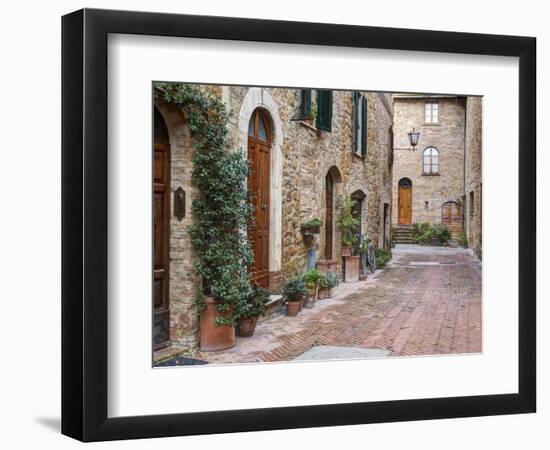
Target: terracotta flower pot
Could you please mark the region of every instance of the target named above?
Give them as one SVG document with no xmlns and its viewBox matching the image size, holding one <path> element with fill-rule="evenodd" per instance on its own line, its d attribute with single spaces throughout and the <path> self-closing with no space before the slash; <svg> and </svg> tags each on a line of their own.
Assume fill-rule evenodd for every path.
<svg viewBox="0 0 550 450">
<path fill-rule="evenodd" d="M 341 256 L 346 257 L 348 257 L 352 255 L 352 247 L 350 246 L 342 246 L 341 249 Z"/>
<path fill-rule="evenodd" d="M 328 259 L 319 259 L 316 264 L 317 268 L 319 271 L 324 273 L 331 272 L 336 272 L 337 270 L 337 262 L 336 260 Z"/>
<path fill-rule="evenodd" d="M 345 270 L 344 275 L 344 282 L 355 282 L 359 281 L 359 256 L 349 256 L 344 258 L 344 266 Z"/>
<path fill-rule="evenodd" d="M 214 299 L 210 297 L 205 297 L 206 308 L 201 312 L 200 319 L 200 349 L 203 351 L 218 351 L 227 349 L 233 347 L 235 344 L 235 328 L 231 326 L 220 326 L 216 325 L 215 320 L 219 315 L 223 316 L 229 313 L 219 313 L 217 309 L 218 302 L 214 301 Z"/>
<path fill-rule="evenodd" d="M 253 336 L 255 329 L 257 323 L 258 317 L 243 317 L 239 319 L 239 321 L 236 330 L 237 335 L 240 337 L 249 337 Z"/>
<path fill-rule="evenodd" d="M 290 316 L 297 316 L 301 309 L 303 300 L 298 300 L 300 301 L 288 301 L 287 304 L 287 315 Z"/>
<path fill-rule="evenodd" d="M 322 300 L 330 297 L 330 289 L 328 288 L 324 289 L 319 289 L 318 294 L 318 300 Z"/>
</svg>

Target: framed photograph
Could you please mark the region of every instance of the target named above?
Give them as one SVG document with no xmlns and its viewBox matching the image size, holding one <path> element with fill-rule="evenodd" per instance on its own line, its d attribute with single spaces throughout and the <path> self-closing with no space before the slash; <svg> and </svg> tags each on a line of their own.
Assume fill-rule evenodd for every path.
<svg viewBox="0 0 550 450">
<path fill-rule="evenodd" d="M 536 38 L 326 24 L 83 9 L 62 17 L 62 433 L 83 441 L 93 441 L 536 412 L 535 222 Z"/>
</svg>

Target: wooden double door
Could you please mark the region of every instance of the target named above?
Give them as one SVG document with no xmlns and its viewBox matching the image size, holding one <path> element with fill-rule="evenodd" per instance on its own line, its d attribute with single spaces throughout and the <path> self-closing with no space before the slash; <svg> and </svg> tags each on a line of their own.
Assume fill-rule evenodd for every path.
<svg viewBox="0 0 550 450">
<path fill-rule="evenodd" d="M 250 174 L 248 178 L 248 189 L 254 209 L 253 213 L 254 217 L 248 228 L 248 236 L 252 246 L 254 260 L 250 272 L 251 282 L 265 288 L 269 288 L 269 250 L 270 230 L 269 226 L 270 220 L 270 174 L 271 152 L 271 134 L 270 123 L 267 114 L 258 108 L 253 114 L 250 120 L 248 138 L 248 158 L 250 162 Z"/>
</svg>

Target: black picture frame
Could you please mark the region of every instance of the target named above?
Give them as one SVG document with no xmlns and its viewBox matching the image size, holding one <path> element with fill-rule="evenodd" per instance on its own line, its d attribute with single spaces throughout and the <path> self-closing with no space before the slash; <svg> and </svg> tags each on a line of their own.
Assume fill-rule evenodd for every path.
<svg viewBox="0 0 550 450">
<path fill-rule="evenodd" d="M 83 441 L 92 441 L 342 425 L 536 412 L 536 38 L 528 37 L 462 33 L 234 18 L 84 9 L 62 17 L 62 433 Z M 519 392 L 505 394 L 306 406 L 107 418 L 108 385 L 107 376 L 107 269 L 108 265 L 107 226 L 107 37 L 111 33 L 248 41 L 489 55 L 515 56 L 519 58 L 519 262 Z"/>
</svg>

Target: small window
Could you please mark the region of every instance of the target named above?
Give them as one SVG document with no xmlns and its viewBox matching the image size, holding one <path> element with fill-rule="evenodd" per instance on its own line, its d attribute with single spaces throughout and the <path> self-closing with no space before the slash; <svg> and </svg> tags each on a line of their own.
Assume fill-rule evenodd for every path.
<svg viewBox="0 0 550 450">
<path fill-rule="evenodd" d="M 440 123 L 439 122 L 439 106 L 438 102 L 430 101 L 425 103 L 425 123 L 430 124 Z"/>
<path fill-rule="evenodd" d="M 470 193 L 469 212 L 469 219 L 472 220 L 474 219 L 474 191 L 471 191 Z"/>
<path fill-rule="evenodd" d="M 352 122 L 353 134 L 353 152 L 357 155 L 363 157 L 367 155 L 367 120 L 368 108 L 367 97 L 358 92 L 353 92 L 353 109 L 352 116 L 353 124 Z"/>
<path fill-rule="evenodd" d="M 430 209 L 429 208 L 429 202 L 427 201 L 425 201 L 424 208 L 426 210 Z"/>
<path fill-rule="evenodd" d="M 434 147 L 427 147 L 423 153 L 423 175 L 435 175 L 439 174 L 439 169 L 438 171 L 439 165 L 438 157 L 439 151 Z"/>
</svg>

